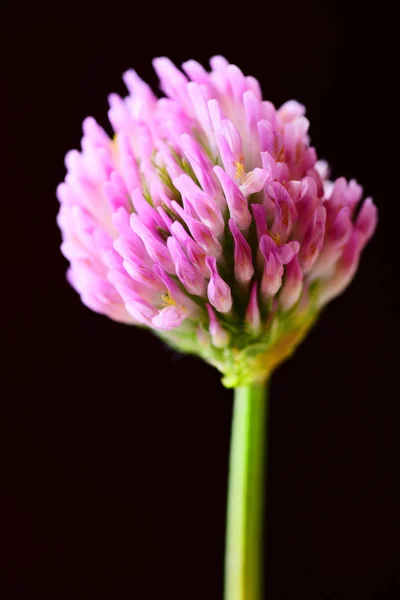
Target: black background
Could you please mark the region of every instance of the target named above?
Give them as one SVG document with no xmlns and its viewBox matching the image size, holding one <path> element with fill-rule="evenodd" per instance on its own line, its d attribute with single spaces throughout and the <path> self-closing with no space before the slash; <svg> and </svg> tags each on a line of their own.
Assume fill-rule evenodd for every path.
<svg viewBox="0 0 400 600">
<path fill-rule="evenodd" d="M 1 30 L 3 158 L 1 192 L 2 339 L 3 343 L 1 421 L 1 528 L 0 597 L 50 598 L 222 599 L 225 503 L 232 396 L 220 386 L 218 373 L 198 360 L 175 355 L 150 334 L 112 322 L 87 310 L 65 280 L 66 262 L 59 252 L 60 236 L 55 223 L 58 207 L 54 190 L 64 176 L 64 152 L 80 144 L 82 118 L 91 114 L 106 128 L 107 93 L 124 93 L 121 72 L 132 66 L 156 88 L 151 58 L 165 54 L 178 64 L 192 57 L 204 63 L 217 52 L 259 79 L 265 96 L 277 105 L 293 97 L 306 104 L 313 143 L 333 167 L 333 176 L 355 177 L 374 198 L 380 210 L 379 229 L 365 253 L 353 286 L 331 305 L 295 356 L 273 376 L 268 481 L 266 596 L 269 600 L 320 599 L 383 599 L 400 597 L 399 434 L 397 345 L 398 327 L 398 156 L 394 147 L 399 110 L 396 93 L 395 18 L 380 2 L 372 7 L 320 3 L 216 3 L 140 3 L 96 5 L 58 2 L 56 6 L 10 4 L 2 10 Z"/>
</svg>

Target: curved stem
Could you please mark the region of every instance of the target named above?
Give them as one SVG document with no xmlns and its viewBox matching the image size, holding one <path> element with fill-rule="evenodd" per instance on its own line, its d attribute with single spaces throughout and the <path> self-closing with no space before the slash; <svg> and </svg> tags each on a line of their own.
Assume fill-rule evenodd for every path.
<svg viewBox="0 0 400 600">
<path fill-rule="evenodd" d="M 225 600 L 262 600 L 262 542 L 265 470 L 264 462 L 266 453 L 265 444 L 267 420 L 267 396 L 265 383 L 255 383 L 250 385 L 236 388 L 234 395 L 234 402 L 229 475 L 225 561 Z"/>
</svg>

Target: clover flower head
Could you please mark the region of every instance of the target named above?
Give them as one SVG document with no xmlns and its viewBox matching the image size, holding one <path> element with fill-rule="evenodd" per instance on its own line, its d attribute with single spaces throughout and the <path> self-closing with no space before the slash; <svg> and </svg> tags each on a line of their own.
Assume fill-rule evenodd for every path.
<svg viewBox="0 0 400 600">
<path fill-rule="evenodd" d="M 57 191 L 60 207 L 58 222 L 62 232 L 62 252 L 70 263 L 68 279 L 88 307 L 115 320 L 147 327 L 178 349 L 200 355 L 223 373 L 225 386 L 235 386 L 263 378 L 297 346 L 325 304 L 344 290 L 356 272 L 361 252 L 375 230 L 378 211 L 368 197 L 358 209 L 363 189 L 355 182 L 340 178 L 331 183 L 327 163 L 318 160 L 315 149 L 310 144 L 304 106 L 293 100 L 276 109 L 272 103 L 263 99 L 258 81 L 217 55 L 210 60 L 210 73 L 192 59 L 182 65 L 182 73 L 166 57 L 153 60 L 165 96 L 159 99 L 132 69 L 123 75 L 129 94 L 126 98 L 111 94 L 109 117 L 115 135 L 111 139 L 92 117 L 83 122 L 82 152 L 72 151 L 66 155 L 67 174 Z"/>
</svg>

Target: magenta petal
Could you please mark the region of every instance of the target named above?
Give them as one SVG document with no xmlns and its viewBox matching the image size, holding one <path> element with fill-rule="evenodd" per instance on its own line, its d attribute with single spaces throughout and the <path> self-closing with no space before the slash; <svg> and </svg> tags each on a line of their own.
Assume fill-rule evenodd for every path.
<svg viewBox="0 0 400 600">
<path fill-rule="evenodd" d="M 139 189 L 135 189 L 131 195 L 131 199 L 136 212 L 140 219 L 143 224 L 151 230 L 164 227 L 164 223 L 162 219 L 158 213 L 145 199 Z"/>
<path fill-rule="evenodd" d="M 182 64 L 182 68 L 191 80 L 197 83 L 202 84 L 208 86 L 210 85 L 210 80 L 209 75 L 201 64 L 194 60 L 188 60 Z"/>
<path fill-rule="evenodd" d="M 192 113 L 192 105 L 187 92 L 187 85 L 188 81 L 184 74 L 178 69 L 175 66 L 168 58 L 162 57 L 153 60 L 153 66 L 161 82 L 161 86 L 166 95 L 182 105 L 190 116 Z"/>
<path fill-rule="evenodd" d="M 260 168 L 256 168 L 252 171 L 248 172 L 244 180 L 240 186 L 240 190 L 241 190 L 245 197 L 247 197 L 262 190 L 267 180 L 268 176 L 268 172 Z"/>
<path fill-rule="evenodd" d="M 130 142 L 129 138 L 123 131 L 118 135 L 117 146 L 119 155 L 121 174 L 128 190 L 132 190 L 141 187 L 140 175 Z"/>
<path fill-rule="evenodd" d="M 246 80 L 241 70 L 235 65 L 229 64 L 226 69 L 226 72 L 230 86 L 230 90 L 233 98 L 236 103 L 241 103 L 243 99 L 243 96 L 247 88 L 246 84 Z"/>
<path fill-rule="evenodd" d="M 125 208 L 121 207 L 114 212 L 112 217 L 112 221 L 115 227 L 119 234 L 128 240 L 134 241 L 138 238 L 131 228 L 130 223 L 130 216 L 128 212 Z"/>
<path fill-rule="evenodd" d="M 185 211 L 181 207 L 177 202 L 173 201 L 171 204 L 173 208 L 186 224 L 188 227 L 194 239 L 203 250 L 207 254 L 218 257 L 222 252 L 222 247 L 209 227 L 193 218 Z"/>
<path fill-rule="evenodd" d="M 112 210 L 114 211 L 121 207 L 127 207 L 127 198 L 122 195 L 117 188 L 110 180 L 104 185 L 103 190 L 105 196 L 110 204 Z"/>
<path fill-rule="evenodd" d="M 127 238 L 120 236 L 114 241 L 113 246 L 115 250 L 121 257 L 130 261 L 135 262 L 144 266 L 151 267 L 152 262 L 146 251 L 144 246 L 138 237 L 135 241 L 131 238 Z"/>
<path fill-rule="evenodd" d="M 201 296 L 205 294 L 207 285 L 207 282 L 201 274 L 188 259 L 177 241 L 173 236 L 167 239 L 167 245 L 170 251 L 173 260 L 175 264 L 176 273 L 178 277 L 190 294 Z"/>
<path fill-rule="evenodd" d="M 346 206 L 340 209 L 329 231 L 328 236 L 331 243 L 341 246 L 346 242 L 351 233 L 352 229 L 352 222 L 350 216 L 350 209 Z"/>
<path fill-rule="evenodd" d="M 299 252 L 300 246 L 299 242 L 293 241 L 276 247 L 276 251 L 283 265 L 290 263 L 295 255 Z"/>
<path fill-rule="evenodd" d="M 217 270 L 216 261 L 215 257 L 208 256 L 206 262 L 210 271 L 210 279 L 207 291 L 210 302 L 216 310 L 222 313 L 226 313 L 230 311 L 232 307 L 232 300 L 230 287 L 223 280 L 220 276 Z"/>
<path fill-rule="evenodd" d="M 163 285 L 152 269 L 128 260 L 124 260 L 123 265 L 127 273 L 136 281 L 144 285 L 149 288 L 160 292 L 164 289 Z"/>
<path fill-rule="evenodd" d="M 301 104 L 294 100 L 289 100 L 280 107 L 278 111 L 278 116 L 281 122 L 287 123 L 305 115 L 305 107 Z"/>
<path fill-rule="evenodd" d="M 255 282 L 252 287 L 250 295 L 250 299 L 247 307 L 245 320 L 250 329 L 255 333 L 259 333 L 261 326 L 261 319 L 258 301 L 257 283 Z"/>
<path fill-rule="evenodd" d="M 355 224 L 355 228 L 362 233 L 363 237 L 363 246 L 372 236 L 376 228 L 377 224 L 377 209 L 373 202 L 371 198 L 367 198 L 364 202 L 359 213 Z"/>
<path fill-rule="evenodd" d="M 272 156 L 268 151 L 261 152 L 262 164 L 263 168 L 267 175 L 266 182 L 270 182 L 271 181 L 280 179 L 280 170 L 278 164 Z"/>
<path fill-rule="evenodd" d="M 220 348 L 227 346 L 229 342 L 230 337 L 227 331 L 223 329 L 218 320 L 212 307 L 207 302 L 206 307 L 209 318 L 209 330 L 212 342 L 215 347 Z"/>
<path fill-rule="evenodd" d="M 315 211 L 312 223 L 309 226 L 302 241 L 299 254 L 300 263 L 304 274 L 308 273 L 313 267 L 318 257 L 323 245 L 325 232 L 326 214 L 326 210 L 324 206 L 319 206 Z"/>
<path fill-rule="evenodd" d="M 211 99 L 208 103 L 208 107 L 211 120 L 214 132 L 218 131 L 221 125 L 222 119 L 223 121 L 224 116 L 219 103 L 216 99 Z"/>
<path fill-rule="evenodd" d="M 226 205 L 224 198 L 217 180 L 213 171 L 213 165 L 206 153 L 199 143 L 187 134 L 181 135 L 182 148 L 199 182 L 202 189 L 205 193 L 216 201 L 218 206 L 221 210 L 225 209 Z"/>
<path fill-rule="evenodd" d="M 252 204 L 251 208 L 252 208 L 253 213 L 256 226 L 257 236 L 259 242 L 263 235 L 267 233 L 267 229 L 266 210 L 265 206 L 258 204 Z"/>
<path fill-rule="evenodd" d="M 267 235 L 263 235 L 260 240 L 259 246 L 262 254 L 266 259 L 270 252 L 276 253 L 276 245 L 275 243 L 270 236 Z"/>
<path fill-rule="evenodd" d="M 215 165 L 214 170 L 221 184 L 228 205 L 231 218 L 234 220 L 240 229 L 245 230 L 248 228 L 251 222 L 251 215 L 249 211 L 247 200 L 243 194 L 223 169 Z"/>
<path fill-rule="evenodd" d="M 149 304 L 138 299 L 134 300 L 130 300 L 126 301 L 125 305 L 128 312 L 137 322 L 144 325 L 151 326 L 152 324 L 152 319 L 156 312 L 156 310 Z"/>
<path fill-rule="evenodd" d="M 237 160 L 232 150 L 226 137 L 222 133 L 220 128 L 215 131 L 215 137 L 217 142 L 219 153 L 221 157 L 224 168 L 229 177 L 234 178 L 236 173 L 236 166 L 235 164 Z"/>
<path fill-rule="evenodd" d="M 192 102 L 197 119 L 206 135 L 210 140 L 213 130 L 207 103 L 208 99 L 206 94 L 203 88 L 198 84 L 194 82 L 190 82 L 187 87 L 188 94 Z"/>
<path fill-rule="evenodd" d="M 274 150 L 274 133 L 272 125 L 265 119 L 261 119 L 257 124 L 261 154 L 262 157 L 263 152 L 267 152 L 271 156 Z"/>
<path fill-rule="evenodd" d="M 234 160 L 241 162 L 243 161 L 242 156 L 243 156 L 242 141 L 241 137 L 237 129 L 232 122 L 228 119 L 223 119 L 220 126 L 220 130 L 223 136 L 227 142 L 234 158 Z"/>
<path fill-rule="evenodd" d="M 321 306 L 342 292 L 349 284 L 353 278 L 358 266 L 359 259 L 363 241 L 363 235 L 355 227 L 352 233 L 335 268 L 334 274 L 330 277 L 322 281 L 319 300 Z"/>
<path fill-rule="evenodd" d="M 208 226 L 214 234 L 215 236 L 219 236 L 224 229 L 224 220 L 218 207 L 215 201 L 208 197 L 195 183 L 188 175 L 185 174 L 174 180 L 174 185 L 183 196 L 188 199 L 190 203 L 204 224 Z"/>
<path fill-rule="evenodd" d="M 267 185 L 267 195 L 274 204 L 275 214 L 274 222 L 271 231 L 279 240 L 279 244 L 285 242 L 290 234 L 292 229 L 293 220 L 297 218 L 297 211 L 292 200 L 287 191 L 280 182 L 272 182 Z"/>
<path fill-rule="evenodd" d="M 211 58 L 209 62 L 211 66 L 214 71 L 225 70 L 226 68 L 229 64 L 227 60 L 222 56 L 220 55 L 216 55 Z"/>
<path fill-rule="evenodd" d="M 282 309 L 286 311 L 291 309 L 296 304 L 300 297 L 303 284 L 303 276 L 297 256 L 294 256 L 285 269 L 285 276 L 284 283 L 279 296 L 279 302 Z"/>
<path fill-rule="evenodd" d="M 274 242 L 266 235 L 262 237 L 260 244 L 260 248 L 265 260 L 264 265 L 264 269 L 261 284 L 261 293 L 265 299 L 269 298 L 275 295 L 281 286 L 282 282 L 283 268 L 282 263 L 276 251 Z"/>
<path fill-rule="evenodd" d="M 169 306 L 162 309 L 157 315 L 152 318 L 152 325 L 158 329 L 164 330 L 168 330 L 176 328 L 180 326 L 184 320 L 186 316 L 185 311 L 180 308 L 176 306 Z"/>
<path fill-rule="evenodd" d="M 260 101 L 252 91 L 248 90 L 243 94 L 243 100 L 245 111 L 248 132 L 253 135 L 257 135 L 258 131 L 257 125 L 261 118 L 260 109 Z"/>
<path fill-rule="evenodd" d="M 168 273 L 175 273 L 175 267 L 167 247 L 163 242 L 159 240 L 153 232 L 141 222 L 136 214 L 131 214 L 130 221 L 132 229 L 142 241 L 148 254 L 155 263 L 159 263 L 166 269 Z"/>
<path fill-rule="evenodd" d="M 251 249 L 245 238 L 238 228 L 233 219 L 229 219 L 228 225 L 234 239 L 234 267 L 235 277 L 238 283 L 246 285 L 250 282 L 254 274 L 254 266 L 253 266 Z"/>
<path fill-rule="evenodd" d="M 206 256 L 204 251 L 189 235 L 178 221 L 175 221 L 170 230 L 179 243 L 181 247 L 185 252 L 189 260 L 204 277 L 209 277 L 209 270 L 205 262 Z"/>
</svg>

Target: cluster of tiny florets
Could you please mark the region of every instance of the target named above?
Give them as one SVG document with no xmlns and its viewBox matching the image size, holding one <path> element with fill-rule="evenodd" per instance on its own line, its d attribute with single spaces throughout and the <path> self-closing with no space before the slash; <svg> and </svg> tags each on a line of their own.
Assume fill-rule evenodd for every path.
<svg viewBox="0 0 400 600">
<path fill-rule="evenodd" d="M 111 94 L 109 116 L 115 134 L 111 139 L 92 118 L 85 119 L 81 153 L 73 150 L 66 156 L 67 176 L 57 190 L 61 206 L 58 220 L 63 236 L 62 251 L 70 263 L 68 278 L 87 306 L 116 320 L 147 326 L 158 331 L 171 332 L 176 340 L 181 332 L 195 331 L 199 341 L 205 331 L 214 347 L 227 346 L 237 333 L 250 332 L 255 336 L 270 326 L 272 316 L 302 312 L 311 300 L 317 310 L 346 287 L 356 271 L 361 251 L 372 234 L 376 223 L 376 209 L 369 198 L 357 212 L 363 189 L 354 181 L 328 181 L 328 169 L 310 144 L 304 106 L 291 100 L 278 109 L 263 99 L 258 82 L 221 57 L 212 58 L 210 73 L 194 61 L 187 61 L 180 72 L 166 57 L 153 61 L 165 96 L 159 100 L 133 70 L 123 76 L 130 94 L 124 99 Z"/>
</svg>

